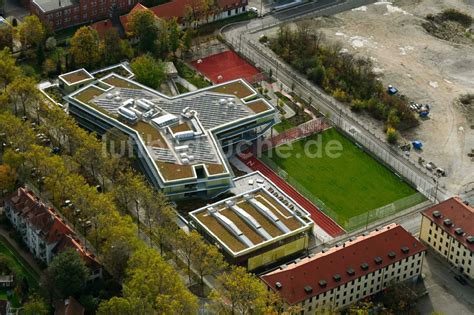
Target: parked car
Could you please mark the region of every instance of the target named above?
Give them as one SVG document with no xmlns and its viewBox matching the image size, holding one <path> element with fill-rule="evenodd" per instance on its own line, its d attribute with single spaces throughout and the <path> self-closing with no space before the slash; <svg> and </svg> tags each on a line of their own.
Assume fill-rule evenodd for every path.
<svg viewBox="0 0 474 315">
<path fill-rule="evenodd" d="M 467 285 L 468 284 L 466 280 L 465 280 L 463 276 L 459 275 L 456 275 L 454 278 L 460 283 L 463 285 Z"/>
<path fill-rule="evenodd" d="M 256 13 L 258 16 L 259 14 L 259 10 L 255 7 L 250 7 L 249 6 L 248 11 Z"/>
</svg>

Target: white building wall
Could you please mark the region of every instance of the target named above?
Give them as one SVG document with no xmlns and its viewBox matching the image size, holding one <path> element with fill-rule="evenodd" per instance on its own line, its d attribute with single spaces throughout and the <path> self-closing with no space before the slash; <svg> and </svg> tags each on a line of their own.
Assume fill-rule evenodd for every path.
<svg viewBox="0 0 474 315">
<path fill-rule="evenodd" d="M 383 290 L 393 282 L 400 282 L 411 279 L 421 274 L 424 251 L 415 255 L 406 258 L 395 263 L 349 282 L 318 295 L 310 298 L 304 301 L 300 304 L 305 314 L 313 314 L 327 310 L 337 310 L 348 306 L 359 300 L 377 293 Z M 328 275 L 327 282 L 334 281 L 332 275 Z M 355 271 L 360 273 L 360 266 L 354 266 Z M 344 273 L 340 275 L 343 278 L 348 275 Z M 382 259 L 389 259 L 387 256 Z"/>
</svg>

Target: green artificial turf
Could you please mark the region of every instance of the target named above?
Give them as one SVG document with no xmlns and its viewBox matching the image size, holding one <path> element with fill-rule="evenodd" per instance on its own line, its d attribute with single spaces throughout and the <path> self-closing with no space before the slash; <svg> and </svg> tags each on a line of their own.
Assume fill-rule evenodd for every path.
<svg viewBox="0 0 474 315">
<path fill-rule="evenodd" d="M 342 226 L 347 219 L 386 205 L 405 197 L 415 194 L 416 190 L 403 181 L 388 169 L 358 147 L 347 138 L 332 128 L 303 140 L 291 144 L 291 151 L 283 151 L 286 153 L 291 152 L 291 157 L 279 157 L 274 153 L 278 148 L 265 153 L 275 163 L 309 192 L 322 201 L 337 214 L 337 220 Z M 318 136 L 322 138 L 320 147 L 324 148 L 320 157 L 307 157 L 304 149 L 309 140 L 317 140 Z M 326 154 L 324 149 L 331 140 L 339 142 L 343 148 L 339 158 L 332 158 Z M 309 152 L 316 153 L 316 146 L 310 146 Z M 289 146 L 284 144 L 283 148 Z"/>
</svg>

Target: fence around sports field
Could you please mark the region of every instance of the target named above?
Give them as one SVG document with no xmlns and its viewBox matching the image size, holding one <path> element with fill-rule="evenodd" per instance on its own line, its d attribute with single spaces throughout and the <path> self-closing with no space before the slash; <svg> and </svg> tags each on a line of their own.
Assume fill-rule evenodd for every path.
<svg viewBox="0 0 474 315">
<path fill-rule="evenodd" d="M 260 155 L 259 159 L 274 171 L 278 175 L 284 179 L 299 192 L 320 210 L 339 224 L 347 231 L 352 231 L 384 218 L 391 216 L 403 210 L 410 208 L 427 200 L 427 198 L 422 194 L 418 192 L 409 196 L 402 198 L 384 206 L 374 209 L 348 219 L 344 218 L 335 211 L 329 207 L 295 179 L 273 161 L 265 155 Z"/>
</svg>

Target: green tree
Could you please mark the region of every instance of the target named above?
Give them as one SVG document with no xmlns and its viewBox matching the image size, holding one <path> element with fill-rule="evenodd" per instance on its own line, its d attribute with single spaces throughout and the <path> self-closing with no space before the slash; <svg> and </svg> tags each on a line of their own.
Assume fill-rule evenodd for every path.
<svg viewBox="0 0 474 315">
<path fill-rule="evenodd" d="M 30 15 L 25 17 L 19 27 L 18 33 L 19 35 L 20 41 L 25 48 L 29 46 L 33 46 L 35 47 L 43 42 L 45 34 L 45 30 L 43 25 L 39 19 L 36 15 Z"/>
<path fill-rule="evenodd" d="M 164 65 L 160 60 L 155 60 L 152 56 L 147 54 L 148 55 L 143 55 L 134 59 L 131 64 L 132 71 L 133 71 L 136 77 L 137 81 L 143 84 L 155 89 L 159 87 L 165 78 Z"/>
<path fill-rule="evenodd" d="M 30 298 L 30 300 L 24 304 L 23 303 L 23 307 L 22 314 L 27 315 L 48 315 L 49 313 L 48 305 L 46 304 L 44 300 L 39 297 L 35 296 L 35 297 Z"/>
<path fill-rule="evenodd" d="M 20 75 L 21 69 L 15 65 L 16 61 L 13 57 L 10 50 L 8 48 L 4 48 L 4 49 L 0 51 L 0 87 L 6 88 L 9 83 L 13 81 L 16 77 Z"/>
<path fill-rule="evenodd" d="M 78 67 L 86 67 L 90 69 L 95 66 L 98 62 L 100 58 L 99 42 L 99 38 L 96 30 L 94 30 L 86 26 L 83 26 L 77 30 L 73 36 L 70 41 L 70 47 L 69 52 L 73 57 L 74 61 Z"/>
<path fill-rule="evenodd" d="M 211 296 L 215 303 L 212 306 L 212 308 L 217 308 L 213 311 L 224 314 L 255 314 L 262 313 L 266 306 L 266 290 L 263 284 L 253 275 L 247 272 L 244 267 L 234 267 L 228 272 L 226 272 L 217 277 L 218 288 L 211 293 Z"/>
<path fill-rule="evenodd" d="M 128 22 L 128 26 L 131 32 L 131 36 L 138 38 L 138 47 L 141 52 L 147 52 L 152 53 L 155 49 L 155 42 L 159 36 L 159 29 L 157 23 L 157 19 L 153 12 L 149 10 L 136 10 L 131 14 Z"/>
<path fill-rule="evenodd" d="M 86 267 L 84 262 L 77 252 L 71 249 L 57 255 L 52 261 L 47 270 L 47 276 L 50 278 L 61 298 L 66 298 L 70 296 L 76 296 L 84 291 L 89 274 L 89 269 Z"/>
<path fill-rule="evenodd" d="M 174 18 L 167 22 L 168 35 L 169 39 L 168 41 L 169 47 L 170 52 L 172 53 L 174 57 L 176 57 L 176 53 L 179 48 L 180 48 L 181 44 L 182 31 L 181 31 L 176 18 Z"/>
<path fill-rule="evenodd" d="M 128 45 L 128 41 L 121 40 L 116 28 L 111 28 L 105 32 L 103 41 L 101 43 L 101 50 L 103 63 L 107 64 L 106 65 L 118 63 L 122 59 L 131 57 L 133 53 L 130 46 Z"/>
</svg>

